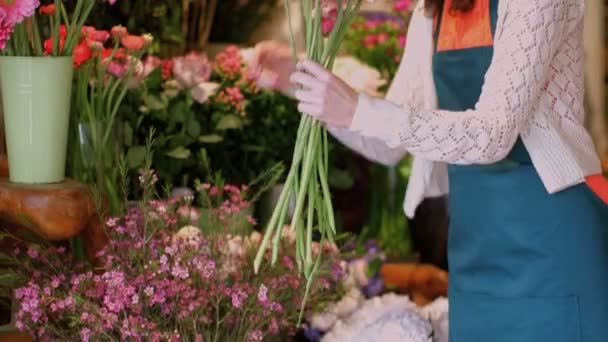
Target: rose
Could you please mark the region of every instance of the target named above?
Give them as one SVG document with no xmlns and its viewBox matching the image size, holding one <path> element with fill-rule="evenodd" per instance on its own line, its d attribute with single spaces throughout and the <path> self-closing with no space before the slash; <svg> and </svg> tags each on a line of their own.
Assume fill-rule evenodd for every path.
<svg viewBox="0 0 608 342">
<path fill-rule="evenodd" d="M 185 88 L 192 88 L 200 83 L 208 81 L 211 75 L 212 69 L 211 65 L 205 55 L 195 52 L 191 52 L 183 56 L 177 57 L 173 59 L 172 69 L 174 77 L 181 86 Z"/>
</svg>

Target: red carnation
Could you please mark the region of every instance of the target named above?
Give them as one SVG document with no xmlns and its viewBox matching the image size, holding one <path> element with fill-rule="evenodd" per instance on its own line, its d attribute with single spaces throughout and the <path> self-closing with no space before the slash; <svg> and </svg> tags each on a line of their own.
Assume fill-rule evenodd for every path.
<svg viewBox="0 0 608 342">
<path fill-rule="evenodd" d="M 87 61 L 92 55 L 92 51 L 87 41 L 83 41 L 74 48 L 73 55 L 74 61 L 74 66 L 75 68 L 79 66 L 83 63 Z"/>
</svg>

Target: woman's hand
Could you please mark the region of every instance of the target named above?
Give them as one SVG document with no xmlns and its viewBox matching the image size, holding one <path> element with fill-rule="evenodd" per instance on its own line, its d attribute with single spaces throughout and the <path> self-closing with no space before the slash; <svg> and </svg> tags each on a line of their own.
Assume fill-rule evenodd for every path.
<svg viewBox="0 0 608 342">
<path fill-rule="evenodd" d="M 294 95 L 299 102 L 298 107 L 299 111 L 313 116 L 319 120 L 327 123 L 335 127 L 347 128 L 351 125 L 358 101 L 358 93 L 343 81 L 319 64 L 306 59 L 299 62 L 296 67 L 296 71 L 291 75 L 290 80 L 297 86 Z"/>
<path fill-rule="evenodd" d="M 293 88 L 289 80 L 289 76 L 296 70 L 294 61 L 292 49 L 288 46 L 277 41 L 264 41 L 259 43 L 255 47 L 255 54 L 250 64 L 251 69 L 255 75 L 264 80 L 260 86 L 275 89 L 286 95 L 292 96 Z"/>
</svg>

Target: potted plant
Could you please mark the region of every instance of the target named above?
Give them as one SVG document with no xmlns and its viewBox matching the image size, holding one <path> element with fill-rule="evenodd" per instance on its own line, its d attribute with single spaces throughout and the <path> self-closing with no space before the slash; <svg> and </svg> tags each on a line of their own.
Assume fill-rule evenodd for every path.
<svg viewBox="0 0 608 342">
<path fill-rule="evenodd" d="M 2 93 L 10 174 L 10 181 L 22 183 L 46 183 L 59 182 L 64 180 L 72 81 L 73 65 L 74 61 L 73 54 L 77 48 L 80 29 L 91 11 L 95 0 L 79 0 L 70 18 L 66 13 L 62 1 L 56 0 L 53 4 L 40 7 L 39 0 L 17 0 L 0 3 L 1 28 L 0 45 L 2 52 L 0 59 L 0 84 Z"/>
</svg>

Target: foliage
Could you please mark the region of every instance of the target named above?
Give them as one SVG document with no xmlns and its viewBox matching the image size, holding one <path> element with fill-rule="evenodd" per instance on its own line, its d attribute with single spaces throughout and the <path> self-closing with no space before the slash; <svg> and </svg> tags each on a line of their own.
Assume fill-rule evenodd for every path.
<svg viewBox="0 0 608 342">
<path fill-rule="evenodd" d="M 189 197 L 171 199 L 166 201 L 148 200 L 157 179 L 152 171 L 142 171 L 139 179 L 147 195 L 139 204 L 120 217 L 111 217 L 106 221 L 109 244 L 98 253 L 100 264 L 98 268 L 73 262 L 69 252 L 64 247 L 33 245 L 9 251 L 19 265 L 16 270 L 27 282 L 14 292 L 19 305 L 15 324 L 17 328 L 43 340 L 97 340 L 204 341 L 253 341 L 268 340 L 283 341 L 293 335 L 304 282 L 298 275 L 293 256 L 295 237 L 286 229 L 281 240 L 280 263 L 274 268 L 264 267 L 254 276 L 251 264 L 261 237 L 259 233 L 228 235 L 225 230 L 232 218 L 250 205 L 245 196 L 247 188 L 230 185 L 217 186 L 203 183 L 198 189 L 211 204 L 218 203 L 207 215 L 193 215 Z M 308 308 L 317 311 L 330 301 L 344 272 L 335 245 L 316 245 L 316 253 L 325 248 L 326 256 L 320 268 L 321 279 L 311 289 Z"/>
<path fill-rule="evenodd" d="M 154 166 L 162 183 L 192 187 L 196 179 L 209 179 L 215 171 L 221 170 L 223 178 L 232 183 L 245 183 L 279 162 L 289 164 L 298 118 L 294 101 L 275 92 L 258 89 L 250 78 L 240 51 L 232 46 L 210 61 L 203 55 L 194 53 L 159 62 L 159 66 L 145 79 L 140 88 L 133 92 L 121 110 L 121 116 L 124 122 L 125 143 L 128 148 L 128 159 L 130 168 L 137 168 L 141 162 L 146 132 L 152 128 L 156 128 Z"/>
</svg>

